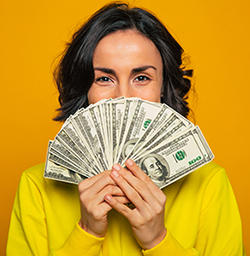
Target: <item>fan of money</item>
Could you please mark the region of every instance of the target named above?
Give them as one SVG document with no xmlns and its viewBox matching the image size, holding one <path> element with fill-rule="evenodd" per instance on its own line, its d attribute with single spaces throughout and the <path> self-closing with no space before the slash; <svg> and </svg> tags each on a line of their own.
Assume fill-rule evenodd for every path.
<svg viewBox="0 0 250 256">
<path fill-rule="evenodd" d="M 115 162 L 125 167 L 125 161 L 129 158 L 133 160 L 152 180 L 160 189 L 181 178 L 205 164 L 211 161 L 214 157 L 200 129 L 166 104 L 151 102 L 137 98 L 126 98 L 122 97 L 115 99 L 105 99 L 81 109 L 67 119 L 53 141 L 50 141 L 48 147 L 44 177 L 65 182 L 78 184 L 80 181 L 93 176 L 105 170 L 110 170 Z"/>
</svg>

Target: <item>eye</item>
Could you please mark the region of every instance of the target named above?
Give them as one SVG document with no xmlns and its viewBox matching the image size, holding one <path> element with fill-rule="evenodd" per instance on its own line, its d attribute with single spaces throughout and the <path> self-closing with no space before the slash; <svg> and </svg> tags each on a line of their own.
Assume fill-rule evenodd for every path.
<svg viewBox="0 0 250 256">
<path fill-rule="evenodd" d="M 150 168 L 154 168 L 154 164 L 150 164 Z"/>
<path fill-rule="evenodd" d="M 109 78 L 104 76 L 102 77 L 100 77 L 95 80 L 97 82 L 109 82 L 113 81 Z"/>
<path fill-rule="evenodd" d="M 111 78 L 107 76 L 100 76 L 96 78 L 95 79 L 95 83 L 101 86 L 109 86 L 113 84 L 114 82 L 115 81 Z"/>
<path fill-rule="evenodd" d="M 137 76 L 134 80 L 138 82 L 144 82 L 150 80 L 151 80 L 148 76 L 142 75 L 138 75 L 140 76 Z"/>
</svg>

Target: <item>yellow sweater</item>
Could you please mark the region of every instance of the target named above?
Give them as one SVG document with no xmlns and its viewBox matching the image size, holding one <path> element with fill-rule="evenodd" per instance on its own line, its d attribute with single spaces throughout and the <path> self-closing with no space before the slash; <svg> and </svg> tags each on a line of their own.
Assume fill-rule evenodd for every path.
<svg viewBox="0 0 250 256">
<path fill-rule="evenodd" d="M 176 256 L 193 255 L 222 256 L 233 255 L 231 256 L 245 255 L 242 240 L 242 234 L 241 221 L 236 201 L 230 184 L 224 170 L 214 163 L 210 163 L 163 189 L 167 197 L 165 216 L 165 225 L 167 229 L 167 234 L 164 240 L 155 247 L 149 250 L 142 250 L 134 239 L 129 222 L 122 216 L 114 210 L 108 214 L 108 231 L 105 238 L 97 238 L 82 230 L 77 224 L 80 218 L 80 211 L 78 191 L 77 186 L 43 178 L 44 164 L 39 165 L 29 169 L 23 173 L 19 186 L 14 204 L 11 220 L 7 248 L 7 256 L 14 256 L 18 255 L 27 256 L 31 255 L 40 256 L 50 255 L 67 256 L 81 255 L 88 256 L 119 256 L 123 255 L 135 256 L 139 255 L 152 256 Z"/>
</svg>

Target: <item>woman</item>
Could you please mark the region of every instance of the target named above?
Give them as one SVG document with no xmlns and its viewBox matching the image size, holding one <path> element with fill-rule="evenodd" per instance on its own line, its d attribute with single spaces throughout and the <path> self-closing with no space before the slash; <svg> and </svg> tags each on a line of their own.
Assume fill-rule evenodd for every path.
<svg viewBox="0 0 250 256">
<path fill-rule="evenodd" d="M 17 194 L 13 210 L 7 249 L 8 255 L 151 255 L 242 255 L 244 251 L 242 241 L 241 221 L 233 192 L 224 170 L 215 164 L 210 163 L 165 188 L 161 191 L 152 181 L 130 158 L 126 163 L 129 172 L 116 163 L 111 169 L 81 182 L 78 187 L 42 178 L 45 165 L 35 166 L 23 173 Z M 76 32 L 67 48 L 55 73 L 61 107 L 57 120 L 62 121 L 81 108 L 105 98 L 136 97 L 155 102 L 164 102 L 186 117 L 189 112 L 186 95 L 190 91 L 192 71 L 183 69 L 182 60 L 183 50 L 166 29 L 153 15 L 141 9 L 135 8 L 130 9 L 126 4 L 110 4 L 99 10 Z M 126 203 L 133 202 L 134 207 L 130 208 Z"/>
</svg>

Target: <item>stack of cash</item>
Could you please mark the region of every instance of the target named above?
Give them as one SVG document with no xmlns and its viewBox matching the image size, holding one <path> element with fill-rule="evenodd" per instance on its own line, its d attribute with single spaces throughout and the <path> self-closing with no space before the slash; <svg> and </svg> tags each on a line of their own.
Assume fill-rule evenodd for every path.
<svg viewBox="0 0 250 256">
<path fill-rule="evenodd" d="M 111 169 L 113 164 L 117 163 L 125 167 L 125 161 L 129 158 L 133 160 L 152 180 L 160 189 L 172 183 L 212 160 L 214 156 L 199 128 L 174 110 L 165 104 L 151 102 L 137 98 L 123 98 L 102 100 L 85 108 L 80 109 L 66 120 L 61 129 L 53 141 L 49 141 L 44 177 L 65 182 L 78 184 L 80 181 L 93 176 L 103 171 Z"/>
</svg>

